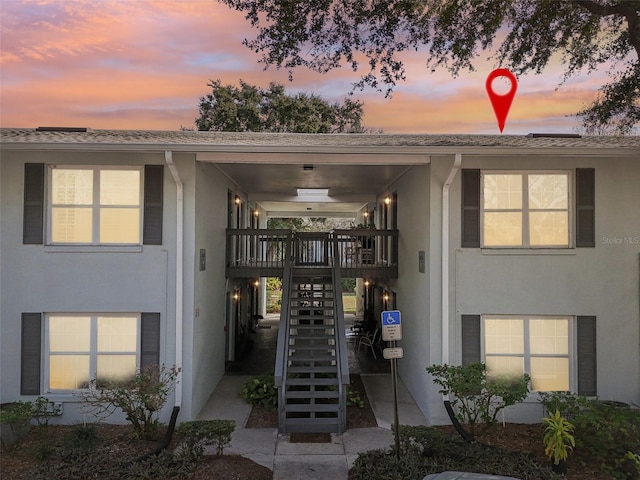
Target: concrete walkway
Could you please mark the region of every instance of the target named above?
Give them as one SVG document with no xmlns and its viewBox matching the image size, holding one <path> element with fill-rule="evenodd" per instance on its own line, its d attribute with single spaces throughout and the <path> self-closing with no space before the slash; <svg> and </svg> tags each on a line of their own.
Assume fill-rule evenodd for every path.
<svg viewBox="0 0 640 480">
<path fill-rule="evenodd" d="M 339 480 L 348 478 L 348 472 L 359 453 L 371 450 L 388 448 L 394 443 L 391 427 L 393 420 L 393 393 L 391 387 L 391 376 L 387 374 L 360 374 L 379 427 L 351 429 L 340 435 L 331 435 L 331 443 L 290 443 L 288 435 L 279 435 L 276 429 L 270 428 L 266 429 L 244 428 L 252 408 L 240 396 L 242 385 L 253 376 L 237 376 L 225 375 L 199 415 L 197 419 L 232 419 L 236 421 L 236 429 L 232 436 L 231 446 L 225 450 L 225 454 L 236 454 L 244 456 L 273 470 L 273 480 Z M 405 425 L 426 425 L 426 421 L 402 381 L 398 378 L 398 411 L 399 423 Z"/>
</svg>

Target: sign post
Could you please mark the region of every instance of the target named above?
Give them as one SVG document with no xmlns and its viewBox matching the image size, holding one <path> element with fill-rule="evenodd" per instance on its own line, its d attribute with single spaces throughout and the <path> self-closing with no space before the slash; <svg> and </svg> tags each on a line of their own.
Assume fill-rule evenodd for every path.
<svg viewBox="0 0 640 480">
<path fill-rule="evenodd" d="M 398 406 L 397 381 L 397 358 L 402 358 L 403 354 L 403 349 L 397 346 L 396 341 L 402 339 L 401 316 L 400 311 L 384 311 L 381 313 L 382 333 L 382 339 L 391 343 L 391 347 L 383 349 L 383 358 L 391 360 L 391 369 L 392 387 L 393 391 L 395 440 L 396 457 L 399 458 L 400 454 L 400 442 L 399 429 Z"/>
</svg>

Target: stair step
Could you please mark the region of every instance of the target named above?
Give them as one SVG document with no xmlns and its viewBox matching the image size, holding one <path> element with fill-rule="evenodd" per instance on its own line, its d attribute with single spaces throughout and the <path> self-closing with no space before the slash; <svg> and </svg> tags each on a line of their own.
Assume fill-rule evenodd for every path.
<svg viewBox="0 0 640 480">
<path fill-rule="evenodd" d="M 285 382 L 286 386 L 293 385 L 297 385 L 314 386 L 319 385 L 323 386 L 332 385 L 338 385 L 338 378 L 288 378 Z"/>
<path fill-rule="evenodd" d="M 290 328 L 295 329 L 301 330 L 306 329 L 312 330 L 313 329 L 317 330 L 324 329 L 332 329 L 336 326 L 332 324 L 321 323 L 323 324 L 317 323 L 319 324 L 290 324 Z"/>
<path fill-rule="evenodd" d="M 287 357 L 287 361 L 308 362 L 313 361 L 318 362 L 336 361 L 336 356 L 327 354 L 321 355 L 306 354 L 297 350 Z"/>
<path fill-rule="evenodd" d="M 307 335 L 302 335 L 290 334 L 290 340 L 295 340 L 295 343 L 290 343 L 290 346 L 297 345 L 301 348 L 308 345 L 318 345 L 331 346 L 335 349 L 335 344 L 331 344 L 327 343 L 327 342 L 336 340 L 335 339 L 334 335 L 326 335 L 318 336 L 311 338 Z"/>
<path fill-rule="evenodd" d="M 332 345 L 326 344 L 322 345 L 318 345 L 300 344 L 297 343 L 293 345 L 289 345 L 289 350 L 298 351 L 325 351 L 329 352 L 336 349 L 336 345 Z"/>
<path fill-rule="evenodd" d="M 331 339 L 331 340 L 335 339 L 333 334 L 329 334 L 317 333 L 318 334 L 310 335 L 305 335 L 291 334 L 289 338 L 293 338 L 297 341 L 303 340 L 303 341 L 326 340 Z"/>
<path fill-rule="evenodd" d="M 288 399 L 335 399 L 339 398 L 339 392 L 336 390 L 310 391 L 306 390 L 287 390 L 285 393 L 285 398 Z"/>
<path fill-rule="evenodd" d="M 341 433 L 340 425 L 337 423 L 334 425 L 285 425 L 284 429 L 284 433 Z"/>
<path fill-rule="evenodd" d="M 337 413 L 339 410 L 339 403 L 333 403 L 329 404 L 325 403 L 326 404 L 288 404 L 284 407 L 286 412 L 322 412 Z"/>
<path fill-rule="evenodd" d="M 293 433 L 330 433 L 337 434 L 341 433 L 340 425 L 336 423 L 335 425 L 320 425 L 316 426 L 302 425 L 285 425 L 283 432 L 288 434 Z"/>
<path fill-rule="evenodd" d="M 291 366 L 287 368 L 287 372 L 296 374 L 301 373 L 337 373 L 337 366 Z"/>
</svg>

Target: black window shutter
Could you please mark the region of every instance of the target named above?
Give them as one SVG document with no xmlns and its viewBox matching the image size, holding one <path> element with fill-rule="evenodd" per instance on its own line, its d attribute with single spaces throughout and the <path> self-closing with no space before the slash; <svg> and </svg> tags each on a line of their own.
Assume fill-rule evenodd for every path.
<svg viewBox="0 0 640 480">
<path fill-rule="evenodd" d="M 577 360 L 578 394 L 589 396 L 597 396 L 597 370 L 596 347 L 596 316 L 577 316 Z"/>
<path fill-rule="evenodd" d="M 576 171 L 576 247 L 595 247 L 595 170 L 592 168 L 578 168 Z"/>
<path fill-rule="evenodd" d="M 22 313 L 21 338 L 21 385 L 20 389 L 21 395 L 40 395 L 41 358 L 41 354 L 42 331 L 41 327 L 42 317 L 41 313 Z"/>
<path fill-rule="evenodd" d="M 461 315 L 462 325 L 461 331 L 462 341 L 462 364 L 465 365 L 471 363 L 481 362 L 481 338 L 480 315 Z"/>
<path fill-rule="evenodd" d="M 154 245 L 162 245 L 163 204 L 163 179 L 164 165 L 145 165 L 144 174 L 144 205 L 143 244 Z"/>
<path fill-rule="evenodd" d="M 160 361 L 160 313 L 141 313 L 141 345 L 140 366 L 143 367 L 153 365 L 159 365 Z"/>
<path fill-rule="evenodd" d="M 462 228 L 461 232 L 462 238 L 462 247 L 469 247 L 476 248 L 480 247 L 480 169 L 462 169 Z"/>
<path fill-rule="evenodd" d="M 24 203 L 23 226 L 23 244 L 43 244 L 44 195 L 44 191 L 45 171 L 44 164 L 38 164 L 26 163 L 24 170 Z"/>
</svg>

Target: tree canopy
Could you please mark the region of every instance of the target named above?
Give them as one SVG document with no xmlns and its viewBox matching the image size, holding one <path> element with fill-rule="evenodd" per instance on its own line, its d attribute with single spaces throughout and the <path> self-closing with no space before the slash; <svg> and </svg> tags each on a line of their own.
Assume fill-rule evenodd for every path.
<svg viewBox="0 0 640 480">
<path fill-rule="evenodd" d="M 218 0 L 234 9 L 245 12 L 247 18 L 258 31 L 256 39 L 244 41 L 248 47 L 262 54 L 262 63 L 292 70 L 301 65 L 322 73 L 346 65 L 362 74 L 355 88 L 373 87 L 390 93 L 398 81 L 405 80 L 405 68 L 400 54 L 414 50 L 425 51 L 427 68 L 446 68 L 454 77 L 464 70 L 472 71 L 482 51 L 499 66 L 511 69 L 517 77 L 530 72 L 541 73 L 553 58 L 560 58 L 565 66 L 564 80 L 580 72 L 606 68 L 610 73 L 610 82 L 602 85 L 594 103 L 577 113 L 589 133 L 603 130 L 629 133 L 640 120 L 640 0 L 305 0 Z"/>
<path fill-rule="evenodd" d="M 347 99 L 342 103 L 330 103 L 315 94 L 300 93 L 293 95 L 286 94 L 283 85 L 271 82 L 267 89 L 250 85 L 240 80 L 240 86 L 222 85 L 219 79 L 208 83 L 212 92 L 200 98 L 199 109 L 200 116 L 194 120 L 198 130 L 230 131 L 239 132 L 248 131 L 259 132 L 263 131 L 276 132 L 317 133 L 360 133 L 364 131 L 362 123 L 363 106 L 361 102 Z"/>
</svg>

